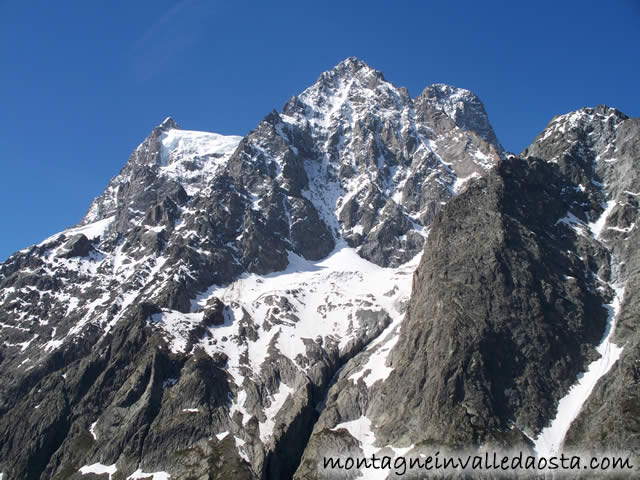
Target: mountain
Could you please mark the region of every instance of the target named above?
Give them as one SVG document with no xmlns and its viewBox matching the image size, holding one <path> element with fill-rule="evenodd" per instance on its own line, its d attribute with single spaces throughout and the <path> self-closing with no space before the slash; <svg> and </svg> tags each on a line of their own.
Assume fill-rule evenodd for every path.
<svg viewBox="0 0 640 480">
<path fill-rule="evenodd" d="M 295 478 L 316 478 L 317 459 L 329 450 L 359 456 L 390 452 L 414 457 L 436 445 L 443 452 L 470 448 L 518 449 L 550 456 L 564 449 L 629 452 L 638 459 L 638 352 L 636 287 L 638 254 L 634 238 L 637 233 L 639 179 L 638 170 L 639 122 L 603 105 L 556 118 L 520 157 L 508 157 L 443 208 L 432 224 L 423 255 L 414 275 L 412 294 L 404 320 L 396 330 L 384 335 L 340 372 L 314 430 Z"/>
<path fill-rule="evenodd" d="M 584 109 L 555 119 L 521 156 L 508 155 L 499 143 L 480 100 L 468 90 L 433 84 L 415 98 L 360 60 L 349 57 L 277 111 L 272 111 L 245 138 L 182 130 L 168 117 L 141 144 L 77 225 L 13 255 L 0 266 L 0 436 L 0 479 L 319 478 L 317 462 L 324 452 L 408 452 L 433 443 L 450 448 L 518 444 L 537 452 L 553 451 L 566 438 L 567 445 L 609 446 L 638 452 L 637 330 L 635 326 L 637 269 L 638 122 L 611 108 Z M 581 371 L 596 387 L 580 397 L 581 413 L 567 421 L 562 405 Z"/>
</svg>

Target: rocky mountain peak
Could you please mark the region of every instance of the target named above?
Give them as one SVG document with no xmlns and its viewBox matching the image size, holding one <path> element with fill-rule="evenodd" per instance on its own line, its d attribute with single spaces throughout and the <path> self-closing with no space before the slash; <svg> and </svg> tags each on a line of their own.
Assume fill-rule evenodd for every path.
<svg viewBox="0 0 640 480">
<path fill-rule="evenodd" d="M 383 73 L 373 68 L 363 61 L 355 57 L 348 57 L 330 70 L 321 74 L 320 78 L 351 77 L 358 77 L 362 78 L 369 77 L 375 77 L 381 80 L 385 80 Z"/>
<path fill-rule="evenodd" d="M 501 153 L 503 149 L 498 141 L 494 131 L 490 123 L 483 104 L 477 96 L 472 92 L 468 90 L 443 84 L 435 84 L 425 88 L 420 97 L 453 120 L 458 126 L 467 131 L 473 131 L 486 141 L 496 146 Z"/>
<path fill-rule="evenodd" d="M 606 193 L 603 189 L 604 185 L 608 185 L 607 189 L 619 193 L 629 187 L 628 183 L 635 175 L 626 175 L 620 176 L 621 164 L 626 164 L 628 169 L 633 169 L 635 160 L 634 145 L 637 138 L 637 119 L 630 118 L 618 110 L 604 105 L 593 107 L 587 107 L 562 115 L 554 117 L 530 146 L 523 151 L 521 155 L 542 158 L 559 166 L 580 188 L 586 191 L 595 207 L 605 201 Z"/>
<path fill-rule="evenodd" d="M 174 119 L 170 116 L 167 116 L 163 121 L 158 127 L 155 128 L 160 129 L 163 131 L 166 131 L 174 129 L 180 129 L 180 128 Z"/>
<path fill-rule="evenodd" d="M 344 238 L 365 257 L 380 265 L 398 265 L 413 257 L 422 246 L 423 236 L 416 231 L 428 225 L 442 203 L 457 193 L 467 180 L 480 175 L 498 161 L 502 151 L 479 100 L 468 91 L 443 86 L 433 90 L 435 100 L 427 93 L 413 100 L 405 88 L 397 87 L 365 63 L 355 58 L 349 58 L 322 75 L 317 82 L 287 102 L 281 115 L 271 114 L 256 132 L 247 137 L 248 145 L 255 142 L 257 150 L 268 151 L 283 139 L 293 145 L 290 163 L 297 155 L 304 165 L 306 176 L 296 174 L 295 184 L 318 206 L 322 218 L 338 236 Z M 270 155 L 280 164 L 286 153 L 274 150 Z M 442 105 L 453 113 L 448 117 Z M 250 152 L 243 158 L 254 158 Z M 457 95 L 459 100 L 448 98 Z"/>
<path fill-rule="evenodd" d="M 587 107 L 562 115 L 555 116 L 529 147 L 523 151 L 523 155 L 533 155 L 542 148 L 546 148 L 553 144 L 561 149 L 552 158 L 547 155 L 541 157 L 555 159 L 561 151 L 567 150 L 572 144 L 598 150 L 608 145 L 613 137 L 614 132 L 620 124 L 629 118 L 625 114 L 614 108 L 602 104 L 595 107 Z"/>
<path fill-rule="evenodd" d="M 150 206 L 161 201 L 166 195 L 178 191 L 193 193 L 198 190 L 216 174 L 236 148 L 242 137 L 237 136 L 226 136 L 213 133 L 182 130 L 172 117 L 167 117 L 162 123 L 153 129 L 149 135 L 132 153 L 124 167 L 111 181 L 103 193 L 93 201 L 87 213 L 78 225 L 85 225 L 111 217 L 116 215 L 117 221 L 112 223 L 117 231 L 124 232 L 131 226 L 131 222 L 139 221 Z"/>
<path fill-rule="evenodd" d="M 385 107 L 393 106 L 402 108 L 409 100 L 409 96 L 405 89 L 398 89 L 384 79 L 382 73 L 372 68 L 363 61 L 350 57 L 328 71 L 322 73 L 316 82 L 300 94 L 288 101 L 283 110 L 283 114 L 292 116 L 301 112 L 311 119 L 317 119 L 316 123 L 321 127 L 327 127 L 326 122 L 332 117 L 341 117 L 348 122 L 352 118 L 353 113 L 365 113 L 370 110 L 374 113 Z"/>
</svg>

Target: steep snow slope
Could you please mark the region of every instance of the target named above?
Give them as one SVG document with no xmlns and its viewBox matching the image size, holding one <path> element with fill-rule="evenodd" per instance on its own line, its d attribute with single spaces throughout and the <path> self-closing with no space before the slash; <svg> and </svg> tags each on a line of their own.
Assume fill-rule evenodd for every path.
<svg viewBox="0 0 640 480">
<path fill-rule="evenodd" d="M 243 426 L 255 415 L 259 420 L 259 437 L 265 445 L 273 434 L 274 422 L 288 395 L 294 393 L 315 366 L 311 359 L 318 344 L 327 349 L 336 349 L 339 358 L 348 358 L 357 342 L 367 342 L 401 320 L 410 291 L 411 276 L 419 258 L 398 268 L 382 268 L 359 257 L 352 248 L 341 243 L 325 260 L 314 262 L 308 261 L 292 253 L 287 270 L 267 275 L 246 274 L 226 286 L 213 286 L 193 302 L 194 314 L 167 310 L 151 316 L 149 322 L 163 333 L 172 351 L 183 352 L 189 344 L 192 349 L 201 348 L 210 355 L 223 354 L 227 360 L 227 368 L 236 386 L 245 385 L 249 382 L 259 382 L 267 361 L 282 357 L 300 369 L 288 383 L 284 381 L 263 401 L 268 405 L 262 414 L 258 405 L 250 405 L 245 394 L 239 394 L 231 400 L 230 413 L 239 412 Z M 190 338 L 193 327 L 202 323 L 205 307 L 213 299 L 220 299 L 225 306 L 224 323 L 209 327 L 200 341 L 193 343 Z M 244 442 L 251 440 L 244 432 L 237 432 L 238 437 Z M 257 333 L 248 336 L 247 330 Z"/>
</svg>

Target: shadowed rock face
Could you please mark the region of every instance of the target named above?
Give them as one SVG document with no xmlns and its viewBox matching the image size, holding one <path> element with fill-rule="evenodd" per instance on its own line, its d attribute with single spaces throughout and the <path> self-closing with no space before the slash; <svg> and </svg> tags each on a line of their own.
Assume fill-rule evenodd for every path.
<svg viewBox="0 0 640 480">
<path fill-rule="evenodd" d="M 590 242 L 584 242 L 564 224 L 556 225 L 576 198 L 561 192 L 573 189 L 553 167 L 542 162 L 509 159 L 450 203 L 435 221 L 421 262 L 414 276 L 414 290 L 398 342 L 389 359 L 396 368 L 379 393 L 386 403 L 371 402 L 370 412 L 374 419 L 386 414 L 390 421 L 380 432 L 392 442 L 415 438 L 448 444 L 456 447 L 493 441 L 503 444 L 514 441 L 515 432 L 504 438 L 512 425 L 532 434 L 538 431 L 553 414 L 556 403 L 594 353 L 592 346 L 602 338 L 606 316 L 602 297 L 596 293 L 596 284 L 575 252 L 593 250 L 593 259 L 608 259 L 607 253 Z M 390 412 L 384 406 L 401 402 L 409 408 Z M 391 425 L 407 425 L 408 432 Z"/>
<path fill-rule="evenodd" d="M 94 250 L 92 245 L 87 238 L 83 234 L 79 234 L 68 240 L 63 247 L 65 251 L 60 254 L 64 258 L 85 257 L 89 255 Z"/>
<path fill-rule="evenodd" d="M 527 444 L 553 416 L 557 403 L 592 358 L 603 333 L 614 280 L 627 286 L 615 339 L 637 346 L 636 253 L 638 122 L 603 106 L 554 119 L 522 158 L 506 159 L 480 101 L 469 91 L 436 84 L 414 98 L 364 63 L 351 57 L 320 77 L 316 83 L 269 115 L 244 138 L 180 130 L 172 119 L 167 119 L 140 145 L 78 225 L 13 255 L 0 266 L 0 439 L 0 472 L 10 479 L 105 479 L 93 469 L 116 469 L 113 479 L 123 479 L 135 472 L 169 472 L 173 478 L 317 478 L 316 459 L 325 451 L 359 453 L 372 447 L 350 429 L 350 422 L 367 420 L 375 446 Z M 635 348 L 626 346 L 618 368 L 601 381 L 567 438 L 567 442 L 618 445 L 637 434 Z M 604 211 L 602 201 L 616 200 L 597 239 L 588 225 Z"/>
</svg>

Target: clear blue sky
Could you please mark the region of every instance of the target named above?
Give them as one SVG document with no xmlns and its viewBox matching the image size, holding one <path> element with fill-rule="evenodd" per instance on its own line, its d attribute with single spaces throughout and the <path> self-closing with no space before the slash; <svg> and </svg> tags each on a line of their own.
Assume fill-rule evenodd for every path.
<svg viewBox="0 0 640 480">
<path fill-rule="evenodd" d="M 245 135 L 273 108 L 280 110 L 285 101 L 315 81 L 319 74 L 349 56 L 357 56 L 384 73 L 387 79 L 417 95 L 427 84 L 444 83 L 471 89 L 483 100 L 499 139 L 508 150 L 519 152 L 532 141 L 554 115 L 602 103 L 616 107 L 631 116 L 640 116 L 640 4 L 639 0 L 600 1 L 388 1 L 260 2 L 195 0 L 20 2 L 16 0 L 0 0 L 0 261 L 14 252 L 78 222 L 92 201 L 126 162 L 130 152 L 169 114 L 184 128 Z"/>
</svg>

